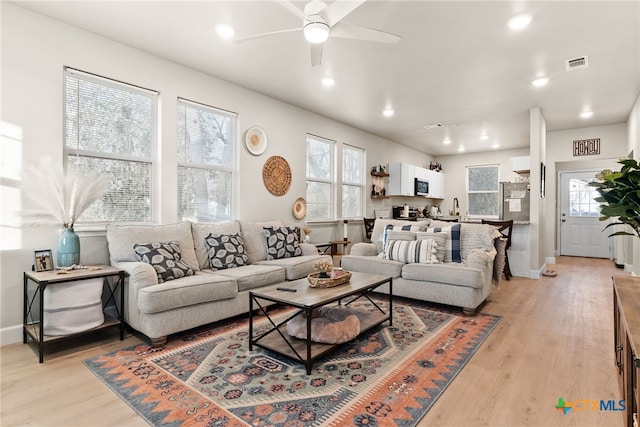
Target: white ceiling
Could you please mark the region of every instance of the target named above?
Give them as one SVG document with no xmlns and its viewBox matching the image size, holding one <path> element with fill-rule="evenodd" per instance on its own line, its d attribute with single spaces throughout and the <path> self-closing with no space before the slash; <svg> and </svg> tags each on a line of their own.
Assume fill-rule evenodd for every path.
<svg viewBox="0 0 640 427">
<path fill-rule="evenodd" d="M 348 16 L 345 21 L 401 35 L 401 42 L 391 45 L 331 37 L 324 45 L 322 66 L 310 67 L 309 47 L 301 32 L 287 33 L 239 44 L 220 39 L 213 28 L 218 24 L 231 24 L 239 37 L 301 26 L 301 21 L 275 1 L 126 2 L 20 1 L 18 5 L 317 113 L 433 155 L 455 154 L 462 143 L 468 152 L 488 151 L 496 141 L 502 150 L 529 146 L 529 108 L 540 107 L 547 122 L 547 131 L 625 122 L 640 90 L 640 1 L 552 1 L 510 2 L 488 1 L 389 1 L 369 0 Z M 518 33 L 505 26 L 510 17 L 523 11 L 534 16 L 531 25 Z M 584 55 L 589 57 L 588 69 L 565 72 L 565 60 Z M 541 73 L 551 78 L 547 87 L 534 88 L 530 82 Z M 337 81 L 333 88 L 324 88 L 319 81 L 329 75 Z M 593 109 L 594 116 L 587 121 L 578 116 L 583 109 Z M 381 111 L 387 105 L 396 111 L 392 118 L 383 117 Z M 437 122 L 446 126 L 428 131 L 423 126 Z M 483 131 L 490 137 L 486 141 L 479 138 Z M 447 134 L 453 143 L 442 145 Z M 301 9 L 305 2 L 294 2 Z"/>
</svg>

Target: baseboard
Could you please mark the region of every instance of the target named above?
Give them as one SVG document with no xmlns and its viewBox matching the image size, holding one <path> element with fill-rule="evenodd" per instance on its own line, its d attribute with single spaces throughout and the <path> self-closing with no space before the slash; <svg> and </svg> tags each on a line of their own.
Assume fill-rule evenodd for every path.
<svg viewBox="0 0 640 427">
<path fill-rule="evenodd" d="M 22 325 L 18 325 L 0 329 L 0 346 L 12 344 L 22 342 Z"/>
<path fill-rule="evenodd" d="M 542 273 L 547 270 L 547 265 L 545 261 L 545 264 L 538 270 L 531 270 L 530 273 L 530 277 L 528 278 L 535 279 L 539 279 L 542 277 Z"/>
</svg>

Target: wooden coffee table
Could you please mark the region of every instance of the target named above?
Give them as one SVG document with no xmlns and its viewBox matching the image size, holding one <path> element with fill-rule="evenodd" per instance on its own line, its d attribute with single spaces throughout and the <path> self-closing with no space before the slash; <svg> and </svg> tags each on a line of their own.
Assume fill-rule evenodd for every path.
<svg viewBox="0 0 640 427">
<path fill-rule="evenodd" d="M 374 305 L 376 312 L 367 316 L 365 321 L 361 321 L 360 334 L 386 321 L 392 326 L 392 305 L 393 301 L 392 284 L 392 278 L 373 274 L 354 272 L 348 283 L 329 288 L 311 288 L 306 278 L 258 289 L 249 293 L 250 312 L 249 333 L 249 351 L 255 345 L 300 362 L 305 365 L 307 374 L 311 373 L 313 362 L 342 344 L 325 344 L 311 341 L 311 326 L 312 314 L 314 310 L 335 302 L 347 306 L 361 298 L 365 298 Z M 307 339 L 299 339 L 289 336 L 286 327 L 287 322 L 300 314 L 305 312 L 307 321 Z M 278 323 L 267 313 L 265 301 L 297 308 L 303 311 L 297 311 L 282 321 Z M 388 306 L 386 313 L 380 306 L 370 299 L 370 293 L 375 289 L 385 283 L 389 283 Z M 269 330 L 254 337 L 254 309 L 259 310 L 266 316 L 272 326 Z M 277 287 L 295 289 L 295 292 L 278 290 Z"/>
</svg>

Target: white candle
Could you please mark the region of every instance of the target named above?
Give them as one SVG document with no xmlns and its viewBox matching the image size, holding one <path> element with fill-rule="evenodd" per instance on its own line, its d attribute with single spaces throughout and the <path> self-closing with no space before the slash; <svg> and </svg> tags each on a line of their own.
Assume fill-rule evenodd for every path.
<svg viewBox="0 0 640 427">
<path fill-rule="evenodd" d="M 343 220 L 343 234 L 344 240 L 348 240 L 348 222 L 347 220 Z"/>
</svg>

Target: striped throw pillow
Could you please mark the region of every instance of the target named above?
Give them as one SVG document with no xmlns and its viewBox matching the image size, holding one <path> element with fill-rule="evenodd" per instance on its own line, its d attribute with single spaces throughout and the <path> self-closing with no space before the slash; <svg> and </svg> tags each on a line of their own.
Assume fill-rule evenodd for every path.
<svg viewBox="0 0 640 427">
<path fill-rule="evenodd" d="M 408 241 L 406 240 L 389 240 L 385 246 L 385 258 L 406 263 L 438 263 L 436 252 L 437 243 L 432 239 L 423 239 L 421 240 Z"/>
<path fill-rule="evenodd" d="M 435 241 L 437 245 L 436 249 L 437 249 L 436 255 L 438 262 L 443 263 L 445 259 L 445 251 L 447 239 L 447 234 L 444 232 L 416 232 L 416 240 L 431 239 Z"/>
</svg>

